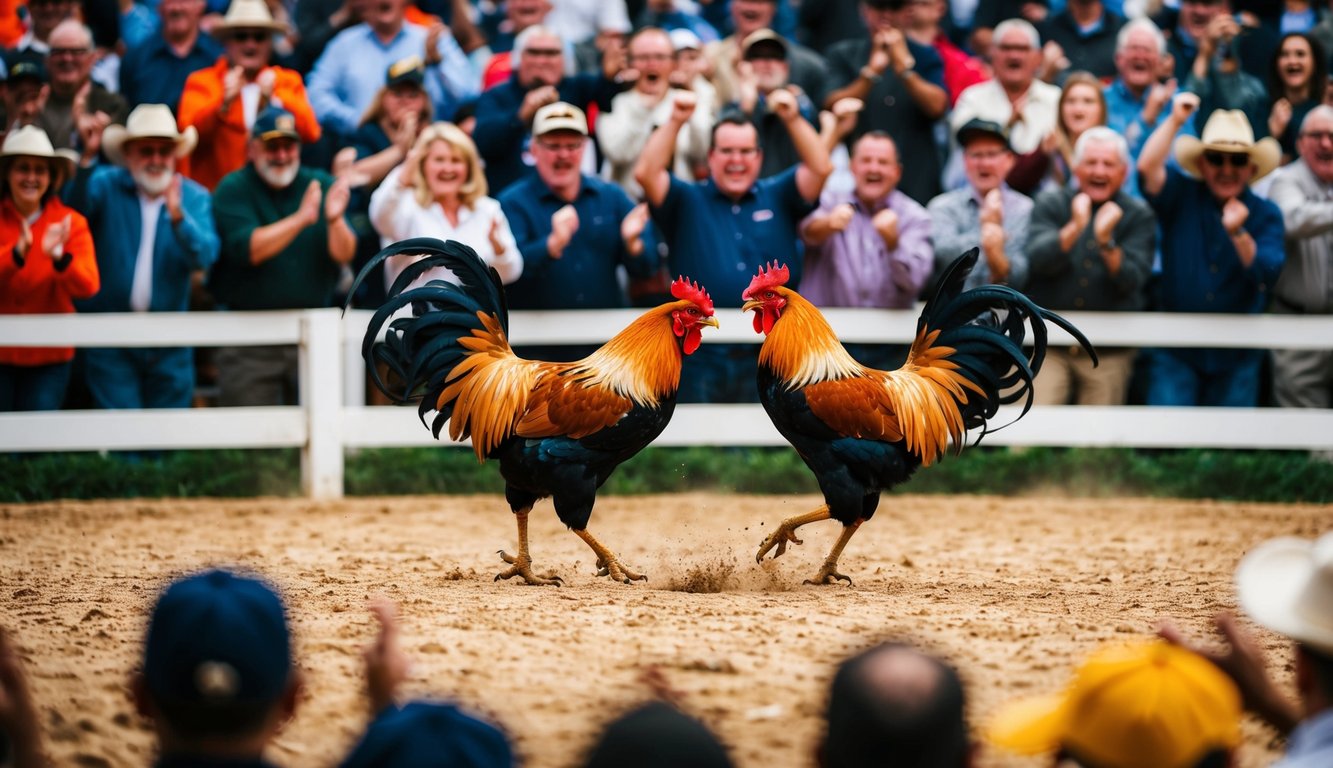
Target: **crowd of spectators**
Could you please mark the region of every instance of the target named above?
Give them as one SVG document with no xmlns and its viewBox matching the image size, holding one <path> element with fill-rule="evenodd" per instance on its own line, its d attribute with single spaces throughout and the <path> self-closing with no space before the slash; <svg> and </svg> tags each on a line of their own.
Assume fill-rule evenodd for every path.
<svg viewBox="0 0 1333 768">
<path fill-rule="evenodd" d="M 983 250 L 971 283 L 1004 282 L 1056 310 L 1327 314 L 1333 303 L 1333 81 L 1329 81 L 1333 12 L 1317 0 L 955 0 L 502 0 L 8 0 L 0 3 L 5 143 L 0 151 L 0 313 L 288 309 L 339 305 L 355 271 L 383 245 L 411 235 L 455 238 L 475 248 L 511 288 L 512 308 L 560 309 L 650 306 L 663 298 L 669 275 L 688 273 L 725 307 L 759 265 L 777 257 L 819 306 L 907 308 L 929 296 L 935 275 L 969 247 Z M 194 403 L 293 404 L 298 391 L 291 349 L 0 349 L 0 411 L 73 406 L 164 407 Z M 1333 352 L 1313 350 L 1107 349 L 1096 371 L 1073 350 L 1059 351 L 1037 385 L 1043 403 L 1331 407 Z M 754 401 L 752 345 L 711 344 L 686 362 L 681 401 Z M 374 308 L 403 265 L 391 262 L 349 301 Z M 876 367 L 895 367 L 903 350 L 870 346 L 856 348 Z M 526 350 L 563 360 L 580 348 Z"/>
<path fill-rule="evenodd" d="M 965 768 L 976 764 L 981 746 L 1026 755 L 1046 755 L 1063 768 L 1224 768 L 1238 763 L 1243 708 L 1285 737 L 1285 755 L 1274 768 L 1327 768 L 1333 757 L 1333 531 L 1315 540 L 1287 537 L 1264 541 L 1245 555 L 1235 572 L 1238 603 L 1254 622 L 1291 643 L 1296 702 L 1282 692 L 1256 639 L 1225 612 L 1214 619 L 1226 646 L 1215 648 L 1187 639 L 1169 619 L 1160 624 L 1158 635 L 1112 642 L 1093 649 L 1061 692 L 1006 702 L 974 733 L 967 719 L 965 676 L 944 660 L 910 644 L 886 641 L 838 663 L 825 696 L 822 734 L 804 763 L 829 768 Z M 153 726 L 156 766 L 272 766 L 265 758 L 275 737 L 307 697 L 286 607 L 276 588 L 257 575 L 214 569 L 181 576 L 164 588 L 150 608 L 142 654 L 129 686 L 136 710 Z M 368 604 L 379 630 L 362 652 L 365 693 L 370 715 L 363 734 L 339 765 L 428 768 L 512 768 L 517 758 L 504 729 L 442 700 L 404 701 L 399 689 L 409 674 L 410 660 L 400 645 L 396 605 L 382 597 Z M 689 715 L 688 695 L 671 687 L 661 670 L 649 669 L 641 676 L 656 698 L 610 721 L 579 763 L 587 768 L 692 766 L 726 768 L 733 764 L 726 747 L 701 720 Z M 47 764 L 37 704 L 29 690 L 16 642 L 0 630 L 0 755 L 12 768 L 44 768 Z"/>
</svg>

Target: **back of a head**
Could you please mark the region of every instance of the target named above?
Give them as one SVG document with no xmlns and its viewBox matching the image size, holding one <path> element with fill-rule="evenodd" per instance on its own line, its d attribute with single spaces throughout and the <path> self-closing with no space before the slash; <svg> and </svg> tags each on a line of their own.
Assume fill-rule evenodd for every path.
<svg viewBox="0 0 1333 768">
<path fill-rule="evenodd" d="M 292 681 L 293 670 L 290 638 L 284 605 L 274 590 L 262 581 L 214 569 L 180 579 L 166 588 L 154 608 L 147 633 L 143 665 L 143 683 L 157 716 L 181 740 L 228 738 L 251 735 L 264 725 Z"/>
<path fill-rule="evenodd" d="M 512 751 L 504 734 L 492 725 L 469 715 L 448 704 L 421 702 L 412 702 L 401 708 L 391 708 L 380 714 L 369 726 L 366 733 L 342 764 L 342 768 L 508 768 L 514 764 Z"/>
<path fill-rule="evenodd" d="M 652 702 L 635 709 L 612 722 L 594 747 L 584 768 L 618 768 L 625 765 L 640 768 L 674 768 L 679 765 L 694 768 L 730 768 L 732 764 L 723 746 L 707 727 L 663 702 Z"/>
<path fill-rule="evenodd" d="M 1083 663 L 1064 692 L 1012 702 L 1000 711 L 986 731 L 991 742 L 1022 755 L 1056 751 L 1089 768 L 1196 768 L 1226 764 L 1228 754 L 1240 741 L 1241 698 L 1233 682 L 1211 662 L 1186 649 L 1158 640 L 1144 640 L 1103 646 Z"/>
<path fill-rule="evenodd" d="M 897 768 L 953 768 L 967 764 L 970 749 L 963 686 L 954 668 L 902 644 L 883 644 L 851 658 L 840 665 L 832 683 L 826 717 L 828 729 L 820 751 L 823 768 L 863 768 L 889 766 Z"/>
</svg>

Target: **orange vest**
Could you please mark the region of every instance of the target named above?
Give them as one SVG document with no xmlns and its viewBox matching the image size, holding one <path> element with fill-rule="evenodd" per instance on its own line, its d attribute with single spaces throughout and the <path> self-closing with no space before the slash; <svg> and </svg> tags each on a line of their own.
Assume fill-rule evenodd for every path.
<svg viewBox="0 0 1333 768">
<path fill-rule="evenodd" d="M 225 57 L 220 57 L 212 67 L 195 71 L 187 77 L 178 110 L 178 123 L 181 131 L 192 125 L 199 133 L 198 143 L 193 153 L 178 164 L 178 171 L 212 191 L 224 176 L 244 166 L 248 159 L 249 128 L 245 125 L 243 101 L 238 95 L 225 115 L 218 114 L 223 100 L 223 84 L 229 65 Z M 273 96 L 295 119 L 297 132 L 304 143 L 314 143 L 322 135 L 319 123 L 309 102 L 301 76 L 293 70 L 272 66 L 275 76 Z"/>
<path fill-rule="evenodd" d="M 8 197 L 0 203 L 0 314 L 54 314 L 75 312 L 73 300 L 92 297 L 99 290 L 99 278 L 92 237 L 85 217 L 54 198 L 46 203 L 37 221 L 30 226 L 32 241 L 21 268 L 14 262 L 13 251 L 21 231 L 21 215 Z M 27 366 L 45 365 L 69 361 L 75 352 L 72 348 L 0 347 L 0 363 Z M 40 251 L 42 240 L 49 226 L 69 215 L 71 230 L 63 249 L 72 258 L 64 271 L 56 271 L 53 260 Z"/>
</svg>

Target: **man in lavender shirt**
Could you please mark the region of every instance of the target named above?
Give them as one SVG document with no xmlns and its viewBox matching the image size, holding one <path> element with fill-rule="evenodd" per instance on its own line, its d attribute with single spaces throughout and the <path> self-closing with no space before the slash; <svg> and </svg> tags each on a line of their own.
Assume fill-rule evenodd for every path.
<svg viewBox="0 0 1333 768">
<path fill-rule="evenodd" d="M 926 209 L 896 188 L 903 174 L 896 144 L 886 132 L 875 130 L 862 135 L 852 146 L 850 168 L 855 183 L 852 191 L 824 191 L 818 208 L 803 221 L 799 232 L 807 246 L 805 273 L 800 293 L 818 306 L 910 309 L 933 270 L 934 250 L 931 239 L 931 219 Z M 876 345 L 852 350 L 862 363 L 876 367 L 887 367 L 896 356 L 891 349 Z"/>
</svg>

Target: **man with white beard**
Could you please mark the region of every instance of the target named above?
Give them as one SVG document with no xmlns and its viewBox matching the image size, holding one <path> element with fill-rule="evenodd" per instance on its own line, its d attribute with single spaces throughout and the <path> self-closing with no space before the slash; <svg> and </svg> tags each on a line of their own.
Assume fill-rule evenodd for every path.
<svg viewBox="0 0 1333 768">
<path fill-rule="evenodd" d="M 350 193 L 347 178 L 336 180 L 323 170 L 302 167 L 296 118 L 283 108 L 270 107 L 255 118 L 248 147 L 249 164 L 223 178 L 214 192 L 215 217 L 222 240 L 221 254 L 207 285 L 221 307 L 230 310 L 264 310 L 330 307 L 341 272 L 355 255 L 356 237 L 345 216 Z M 296 405 L 298 392 L 298 355 L 294 346 L 220 348 L 217 357 L 221 406 Z"/>
<path fill-rule="evenodd" d="M 175 172 L 177 159 L 190 154 L 198 139 L 193 127 L 180 133 L 169 106 L 144 103 L 130 113 L 125 125 L 111 125 L 102 130 L 100 122 L 86 121 L 79 126 L 83 154 L 68 203 L 87 217 L 95 242 L 101 288 L 95 296 L 78 304 L 78 312 L 187 311 L 193 274 L 208 269 L 217 258 L 219 247 L 208 190 Z M 92 401 L 101 408 L 189 408 L 194 394 L 193 349 L 171 348 L 88 349 L 80 351 L 84 375 Z M 101 150 L 115 165 L 98 165 Z"/>
</svg>

